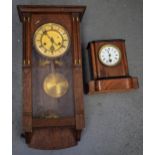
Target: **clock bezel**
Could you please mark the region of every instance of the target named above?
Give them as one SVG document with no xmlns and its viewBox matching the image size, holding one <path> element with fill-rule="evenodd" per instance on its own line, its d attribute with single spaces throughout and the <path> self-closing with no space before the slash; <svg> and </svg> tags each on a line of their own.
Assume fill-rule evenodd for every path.
<svg viewBox="0 0 155 155">
<path fill-rule="evenodd" d="M 44 57 L 45 58 L 51 59 L 55 59 L 60 57 L 67 53 L 69 50 L 71 43 L 71 38 L 68 31 L 67 30 L 63 25 L 58 23 L 52 22 L 49 22 L 42 24 L 39 26 L 38 27 L 35 31 L 33 37 L 33 45 L 36 50 L 36 51 L 39 55 Z M 60 27 L 64 30 L 67 35 L 68 43 L 68 45 L 66 49 L 63 53 L 63 54 L 56 56 L 48 56 L 44 55 L 41 51 L 40 53 L 40 50 L 37 46 L 35 40 L 37 33 L 41 28 L 42 27 L 45 25 L 47 25 L 48 24 L 52 24 L 56 25 Z"/>
<path fill-rule="evenodd" d="M 120 64 L 122 58 L 122 54 L 120 49 L 118 49 L 120 48 L 115 45 L 111 44 L 105 44 L 107 45 L 102 45 L 99 50 L 98 55 L 98 57 L 101 63 L 106 66 L 109 67 L 114 67 Z M 112 47 L 116 49 L 117 49 L 117 50 L 119 54 L 119 60 L 115 63 L 110 65 L 103 62 L 101 56 L 102 49 L 106 47 Z"/>
</svg>

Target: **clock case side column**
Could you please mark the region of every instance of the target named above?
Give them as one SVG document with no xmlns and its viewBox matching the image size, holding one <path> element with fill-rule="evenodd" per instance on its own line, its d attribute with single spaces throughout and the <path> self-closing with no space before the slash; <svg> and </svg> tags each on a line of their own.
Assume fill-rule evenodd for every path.
<svg viewBox="0 0 155 155">
<path fill-rule="evenodd" d="M 84 124 L 84 113 L 83 96 L 83 88 L 82 71 L 82 60 L 81 51 L 80 34 L 80 25 L 79 14 L 75 13 L 72 14 L 73 28 L 73 85 L 74 93 L 75 111 L 75 118 L 76 124 L 77 136 L 77 140 L 80 140 L 81 132 L 85 125 Z"/>
<path fill-rule="evenodd" d="M 26 134 L 27 135 L 27 133 L 32 132 L 32 74 L 31 57 L 31 53 L 32 49 L 31 44 L 31 16 L 28 14 L 23 14 L 22 18 L 23 30 L 23 129 Z M 26 137 L 26 142 L 27 140 L 27 136 Z"/>
<path fill-rule="evenodd" d="M 97 64 L 97 60 L 95 50 L 95 44 L 94 42 L 90 42 L 87 47 L 88 53 L 89 62 L 90 68 L 89 73 L 90 71 L 90 80 L 86 86 L 87 90 L 86 88 L 87 93 L 91 93 L 94 92 L 96 86 L 95 85 L 95 81 L 97 80 L 98 76 Z"/>
<path fill-rule="evenodd" d="M 95 54 L 95 44 L 94 43 L 87 45 L 90 46 L 90 51 L 89 48 L 87 48 L 89 53 L 89 60 L 92 64 L 92 77 L 93 79 L 97 79 L 97 73 L 98 75 L 97 71 L 97 67 L 95 66 L 97 66 Z"/>
</svg>

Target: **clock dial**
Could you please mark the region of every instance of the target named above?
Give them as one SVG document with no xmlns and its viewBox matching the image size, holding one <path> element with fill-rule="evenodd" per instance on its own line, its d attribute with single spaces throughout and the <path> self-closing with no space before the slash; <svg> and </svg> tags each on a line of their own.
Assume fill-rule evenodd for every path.
<svg viewBox="0 0 155 155">
<path fill-rule="evenodd" d="M 70 44 L 70 40 L 69 35 L 65 28 L 62 26 L 58 24 L 54 23 L 48 23 L 39 27 L 36 31 L 34 35 L 34 45 L 37 51 L 40 54 L 46 57 L 51 58 L 55 58 L 61 56 L 66 53 L 68 49 Z"/>
<path fill-rule="evenodd" d="M 113 45 L 109 45 L 111 44 L 108 45 L 104 45 L 100 48 L 99 53 L 99 58 L 101 63 L 107 66 L 116 66 L 118 63 L 119 65 L 119 63 L 121 59 L 121 53 L 119 48 Z"/>
</svg>

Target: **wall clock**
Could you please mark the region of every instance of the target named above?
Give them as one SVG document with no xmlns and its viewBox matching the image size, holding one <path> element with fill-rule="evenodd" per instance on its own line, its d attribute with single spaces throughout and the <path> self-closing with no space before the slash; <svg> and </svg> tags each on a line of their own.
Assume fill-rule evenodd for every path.
<svg viewBox="0 0 155 155">
<path fill-rule="evenodd" d="M 82 129 L 84 128 L 84 119 L 83 96 L 82 67 L 80 37 L 80 23 L 86 7 L 84 6 L 52 6 L 38 5 L 40 6 L 32 5 L 19 5 L 18 8 L 19 16 L 23 26 L 23 125 L 24 135 L 26 142 L 30 147 L 38 149 L 57 149 L 75 146 L 80 139 Z"/>
<path fill-rule="evenodd" d="M 121 91 L 125 91 L 138 88 L 138 80 L 136 77 L 132 77 L 129 75 L 127 58 L 126 53 L 125 44 L 125 40 L 121 40 L 119 39 L 117 40 L 110 40 L 94 41 L 89 43 L 88 45 L 89 55 L 91 75 L 91 80 L 88 84 L 88 93 L 90 94 L 97 93 L 114 92 Z"/>
</svg>

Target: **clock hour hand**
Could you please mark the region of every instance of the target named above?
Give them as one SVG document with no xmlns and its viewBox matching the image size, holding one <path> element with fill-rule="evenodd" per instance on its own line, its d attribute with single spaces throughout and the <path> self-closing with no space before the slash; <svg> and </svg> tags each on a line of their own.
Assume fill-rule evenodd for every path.
<svg viewBox="0 0 155 155">
<path fill-rule="evenodd" d="M 54 43 L 57 47 L 58 46 L 62 43 L 56 43 L 53 38 L 52 36 L 51 39 L 50 39 L 53 45 Z"/>
<path fill-rule="evenodd" d="M 50 34 L 46 33 L 46 35 L 53 44 L 53 38 L 48 35 Z"/>
<path fill-rule="evenodd" d="M 111 58 L 111 55 L 108 51 L 109 60 L 110 64 L 112 60 Z"/>
<path fill-rule="evenodd" d="M 52 44 L 50 48 L 52 54 L 54 50 L 55 50 L 53 44 L 54 42 L 52 41 L 54 41 L 52 37 L 50 37 L 47 33 L 47 36 L 50 40 Z"/>
<path fill-rule="evenodd" d="M 59 46 L 60 44 L 59 42 L 58 44 L 54 41 L 53 37 L 50 37 L 48 33 L 47 34 L 47 30 L 45 34 L 52 43 L 52 44 L 56 44 L 54 45 Z"/>
</svg>

